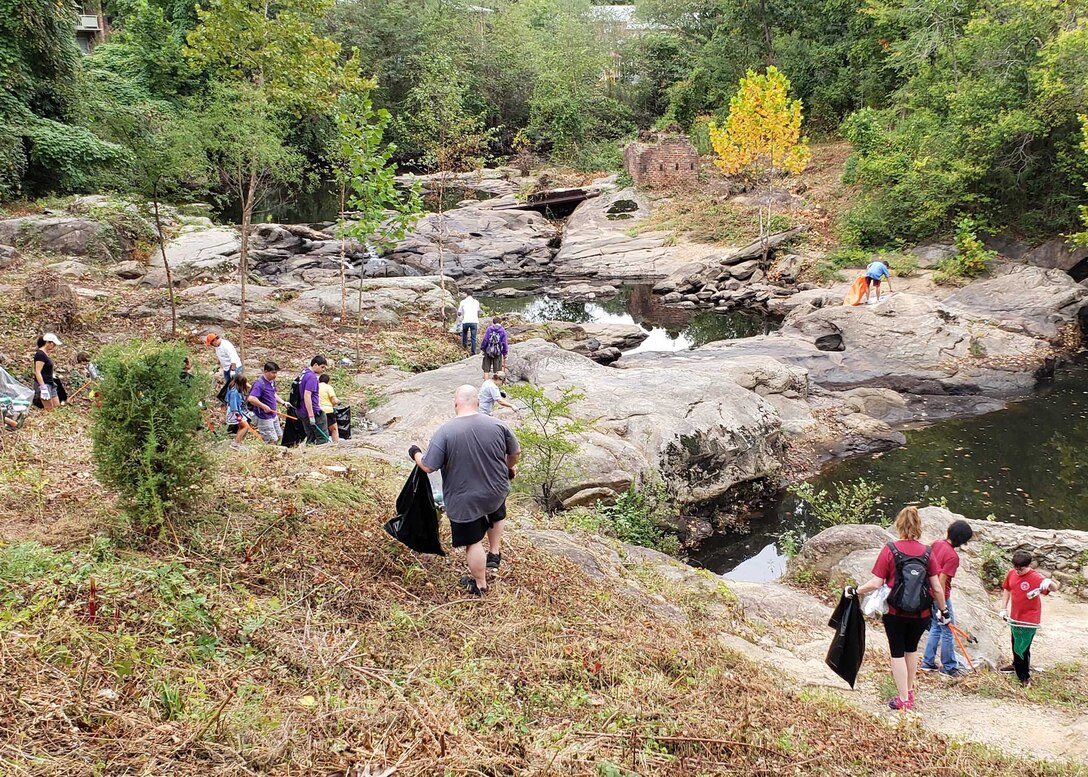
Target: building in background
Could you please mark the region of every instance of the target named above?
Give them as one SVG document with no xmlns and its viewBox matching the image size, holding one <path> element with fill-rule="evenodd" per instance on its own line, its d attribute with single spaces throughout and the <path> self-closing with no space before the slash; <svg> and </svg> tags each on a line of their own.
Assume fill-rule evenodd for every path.
<svg viewBox="0 0 1088 777">
<path fill-rule="evenodd" d="M 105 16 L 97 9 L 91 9 L 80 7 L 78 13 L 76 24 L 76 35 L 78 44 L 81 50 L 85 55 L 89 55 L 97 44 L 104 40 L 107 28 Z"/>
</svg>

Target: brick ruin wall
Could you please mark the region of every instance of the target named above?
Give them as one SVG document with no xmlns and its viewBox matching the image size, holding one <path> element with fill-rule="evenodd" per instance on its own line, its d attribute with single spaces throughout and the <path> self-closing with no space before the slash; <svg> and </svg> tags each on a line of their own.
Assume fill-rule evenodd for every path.
<svg viewBox="0 0 1088 777">
<path fill-rule="evenodd" d="M 629 144 L 624 151 L 625 168 L 637 185 L 652 188 L 665 188 L 692 183 L 697 179 L 699 158 L 696 150 L 687 138 L 675 138 L 652 144 L 637 142 Z"/>
</svg>

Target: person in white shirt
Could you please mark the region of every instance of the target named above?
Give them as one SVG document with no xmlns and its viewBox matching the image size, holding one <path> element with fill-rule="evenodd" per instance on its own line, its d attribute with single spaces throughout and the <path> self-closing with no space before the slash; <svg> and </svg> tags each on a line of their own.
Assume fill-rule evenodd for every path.
<svg viewBox="0 0 1088 777">
<path fill-rule="evenodd" d="M 206 337 L 206 344 L 214 349 L 221 368 L 223 370 L 224 382 L 228 385 L 236 373 L 242 373 L 242 363 L 234 344 L 214 333 L 209 333 Z"/>
<path fill-rule="evenodd" d="M 458 315 L 462 322 L 462 349 L 469 348 L 469 335 L 471 332 L 471 354 L 475 355 L 477 351 L 477 340 L 480 308 L 480 304 L 469 291 L 460 304 L 458 310 Z"/>
</svg>

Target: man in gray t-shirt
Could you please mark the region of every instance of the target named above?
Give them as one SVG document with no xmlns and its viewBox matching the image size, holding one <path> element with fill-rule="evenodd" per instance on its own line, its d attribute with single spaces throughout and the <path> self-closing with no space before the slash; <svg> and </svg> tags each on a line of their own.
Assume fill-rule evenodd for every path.
<svg viewBox="0 0 1088 777">
<path fill-rule="evenodd" d="M 476 388 L 464 384 L 456 390 L 454 399 L 455 417 L 435 431 L 425 455 L 415 444 L 409 450 L 409 457 L 426 473 L 442 470 L 443 500 L 451 526 L 452 543 L 456 547 L 465 547 L 469 576 L 462 578 L 461 583 L 472 594 L 481 595 L 487 591 L 486 573 L 488 568 L 497 569 L 501 561 L 502 522 L 506 515 L 505 501 L 520 453 L 519 443 L 509 428 L 501 421 L 479 413 L 479 400 Z M 483 538 L 487 535 L 488 551 L 484 551 Z"/>
</svg>

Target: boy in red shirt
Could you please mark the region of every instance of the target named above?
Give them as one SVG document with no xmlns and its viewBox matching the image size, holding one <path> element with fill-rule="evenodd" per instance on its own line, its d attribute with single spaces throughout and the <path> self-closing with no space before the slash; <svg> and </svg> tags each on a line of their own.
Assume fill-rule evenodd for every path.
<svg viewBox="0 0 1088 777">
<path fill-rule="evenodd" d="M 1030 567 L 1033 559 L 1031 552 L 1017 550 L 1012 557 L 1013 569 L 1009 571 L 1003 584 L 1002 614 L 1010 623 L 1012 634 L 1013 657 L 1012 668 L 1023 686 L 1030 686 L 1030 646 L 1041 619 L 1042 606 L 1041 597 L 1058 588 L 1058 584 Z"/>
</svg>

